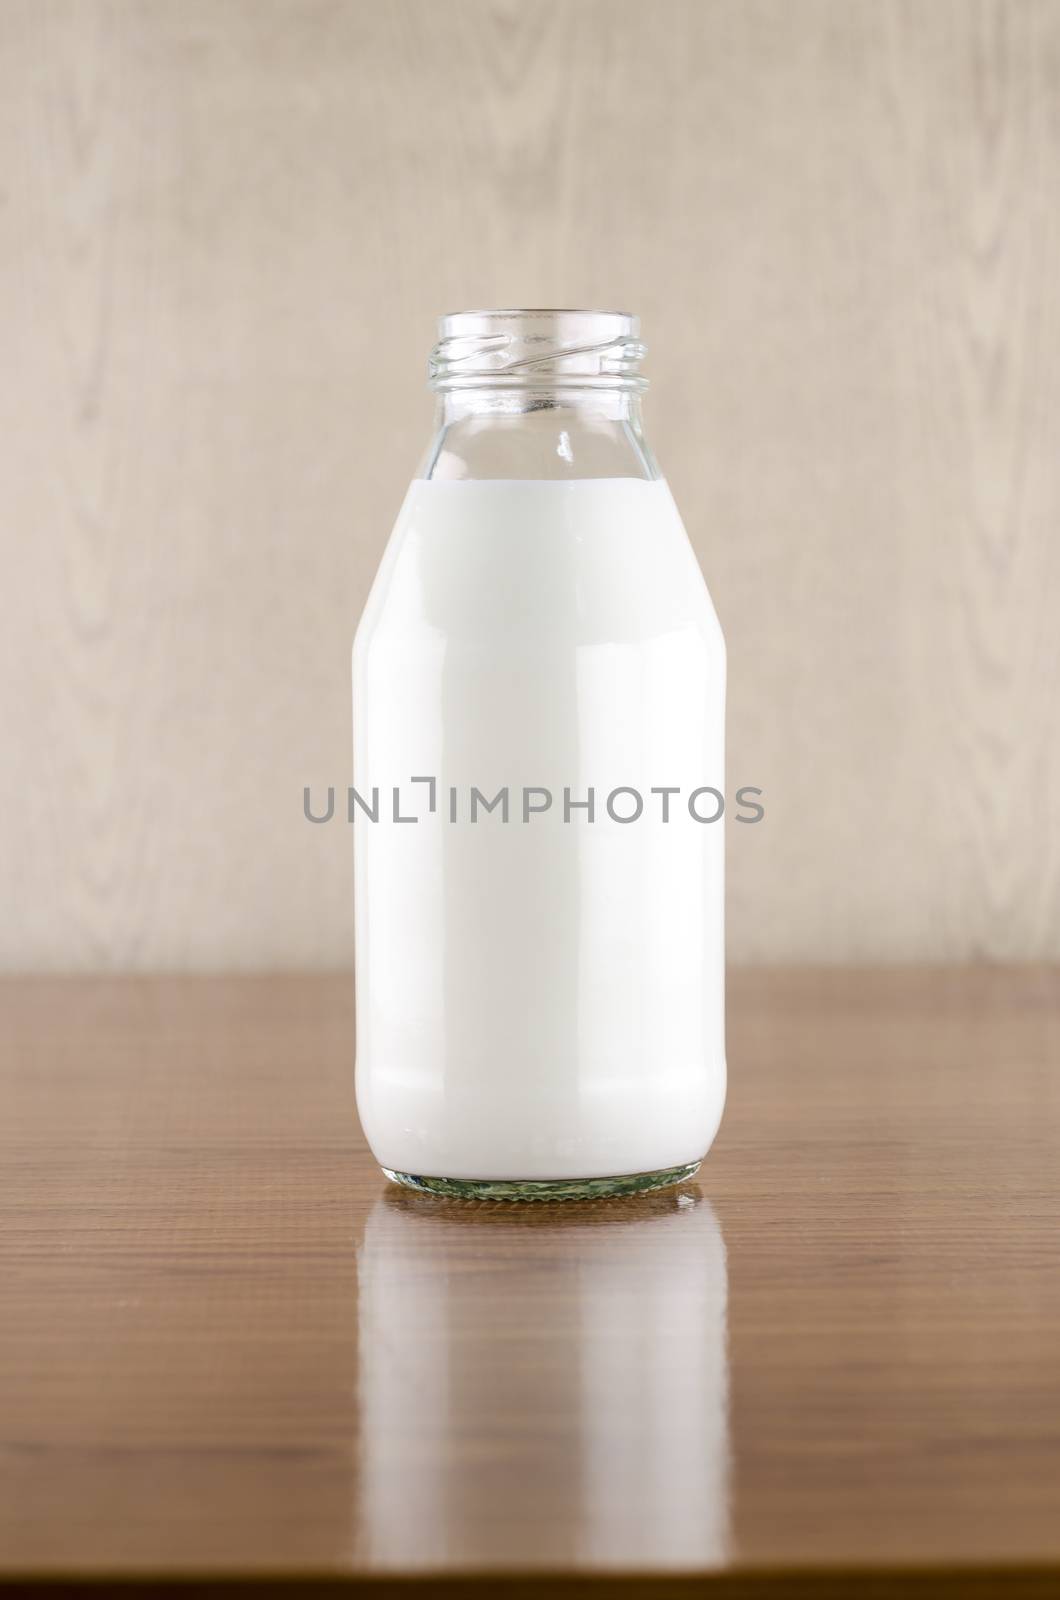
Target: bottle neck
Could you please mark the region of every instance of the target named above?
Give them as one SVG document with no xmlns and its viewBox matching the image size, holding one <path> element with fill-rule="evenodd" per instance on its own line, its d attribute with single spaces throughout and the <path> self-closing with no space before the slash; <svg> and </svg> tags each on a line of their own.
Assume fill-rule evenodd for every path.
<svg viewBox="0 0 1060 1600">
<path fill-rule="evenodd" d="M 506 386 L 448 389 L 437 395 L 435 434 L 419 476 L 431 479 L 537 479 L 622 478 L 653 479 L 660 475 L 642 434 L 639 391 L 609 386 Z"/>
<path fill-rule="evenodd" d="M 500 479 L 653 478 L 659 475 L 641 432 L 639 397 L 646 383 L 638 369 L 644 350 L 636 317 L 620 312 L 566 309 L 502 309 L 453 313 L 440 318 L 438 339 L 427 368 L 438 397 L 436 432 L 420 476 L 433 479 Z"/>
<path fill-rule="evenodd" d="M 447 427 L 473 419 L 481 422 L 533 415 L 542 412 L 557 412 L 586 424 L 629 423 L 640 428 L 640 393 L 620 389 L 568 387 L 495 387 L 449 390 L 436 395 L 436 423 L 438 427 Z"/>
</svg>

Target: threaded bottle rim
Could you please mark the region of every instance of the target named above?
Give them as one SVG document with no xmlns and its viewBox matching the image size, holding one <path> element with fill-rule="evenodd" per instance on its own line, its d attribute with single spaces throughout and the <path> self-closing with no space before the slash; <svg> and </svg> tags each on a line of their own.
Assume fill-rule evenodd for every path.
<svg viewBox="0 0 1060 1600">
<path fill-rule="evenodd" d="M 499 309 L 453 312 L 439 319 L 439 341 L 432 352 L 428 368 L 430 386 L 437 390 L 480 388 L 539 388 L 584 387 L 642 391 L 648 383 L 638 370 L 646 349 L 639 337 L 639 318 L 615 311 L 566 309 Z"/>
</svg>

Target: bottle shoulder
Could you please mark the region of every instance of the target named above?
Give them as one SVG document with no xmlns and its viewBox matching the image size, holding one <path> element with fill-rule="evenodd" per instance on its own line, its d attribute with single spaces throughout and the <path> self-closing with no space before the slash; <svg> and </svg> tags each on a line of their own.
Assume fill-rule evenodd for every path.
<svg viewBox="0 0 1060 1600">
<path fill-rule="evenodd" d="M 713 649 L 723 649 L 720 627 L 699 566 L 666 481 L 619 479 L 554 480 L 413 481 L 389 541 L 357 635 L 362 643 L 377 633 L 422 627 L 487 639 L 524 639 L 561 632 L 585 642 L 643 636 L 679 630 L 697 632 Z"/>
</svg>

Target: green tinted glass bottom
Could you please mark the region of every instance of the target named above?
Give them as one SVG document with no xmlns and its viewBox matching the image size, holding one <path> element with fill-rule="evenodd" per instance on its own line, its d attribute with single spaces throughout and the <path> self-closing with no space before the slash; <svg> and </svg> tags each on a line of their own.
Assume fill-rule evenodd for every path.
<svg viewBox="0 0 1060 1600">
<path fill-rule="evenodd" d="M 701 1165 L 697 1162 L 651 1172 L 585 1179 L 508 1181 L 456 1179 L 416 1175 L 383 1168 L 386 1177 L 397 1184 L 421 1192 L 463 1200 L 536 1201 L 578 1200 L 627 1195 L 657 1190 L 683 1181 L 693 1176 Z"/>
</svg>

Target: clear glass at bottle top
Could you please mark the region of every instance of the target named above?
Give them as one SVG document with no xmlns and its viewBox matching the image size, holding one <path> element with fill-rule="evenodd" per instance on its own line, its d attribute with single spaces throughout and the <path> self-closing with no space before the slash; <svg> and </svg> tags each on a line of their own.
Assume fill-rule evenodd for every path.
<svg viewBox="0 0 1060 1600">
<path fill-rule="evenodd" d="M 725 652 L 719 625 L 679 514 L 640 431 L 641 346 L 636 318 L 615 312 L 497 310 L 444 316 L 429 370 L 438 401 L 436 431 L 384 553 L 354 644 L 354 753 L 359 1111 L 370 1146 L 387 1175 L 404 1184 L 462 1197 L 541 1198 L 637 1191 L 689 1177 L 711 1146 L 725 1096 L 723 885 Z"/>
<path fill-rule="evenodd" d="M 439 393 L 438 428 L 421 475 L 432 480 L 517 477 L 544 480 L 622 477 L 650 480 L 660 476 L 640 430 L 639 397 L 647 385 L 637 368 L 644 353 L 635 318 L 619 313 L 588 311 L 502 311 L 461 313 L 441 318 L 440 339 L 430 360 L 431 385 Z"/>
</svg>

